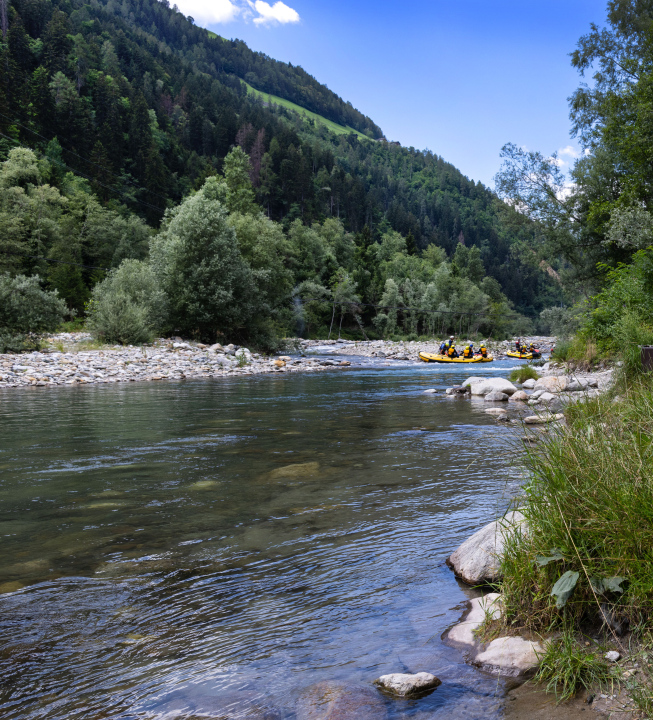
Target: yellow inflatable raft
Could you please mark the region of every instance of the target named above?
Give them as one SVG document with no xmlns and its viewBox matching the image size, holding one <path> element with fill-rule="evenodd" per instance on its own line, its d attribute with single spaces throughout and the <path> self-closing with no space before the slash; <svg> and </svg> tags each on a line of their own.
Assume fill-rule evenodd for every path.
<svg viewBox="0 0 653 720">
<path fill-rule="evenodd" d="M 467 363 L 492 362 L 494 358 L 491 356 L 483 357 L 479 355 L 472 358 L 462 358 L 464 357 L 452 358 L 444 355 L 427 353 L 420 351 L 418 355 L 419 359 L 425 362 L 448 363 Z"/>
<path fill-rule="evenodd" d="M 515 351 L 509 351 L 505 353 L 509 357 L 520 359 L 529 360 L 538 358 L 542 357 L 540 352 L 532 353 L 531 352 L 525 353 L 519 353 Z"/>
</svg>

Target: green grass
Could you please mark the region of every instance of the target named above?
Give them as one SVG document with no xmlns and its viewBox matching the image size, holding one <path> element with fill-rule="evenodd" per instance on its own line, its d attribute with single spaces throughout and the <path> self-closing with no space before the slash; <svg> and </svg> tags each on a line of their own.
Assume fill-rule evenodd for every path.
<svg viewBox="0 0 653 720">
<path fill-rule="evenodd" d="M 246 85 L 248 94 L 254 96 L 261 98 L 264 102 L 269 102 L 284 107 L 325 126 L 330 130 L 336 134 L 344 134 L 355 133 L 359 138 L 370 140 L 367 136 L 360 132 L 350 127 L 341 125 L 329 120 L 318 114 L 308 110 L 286 99 L 257 90 L 243 80 L 240 81 Z"/>
<path fill-rule="evenodd" d="M 524 365 L 513 370 L 510 375 L 510 381 L 515 382 L 522 383 L 529 379 L 537 380 L 539 376 L 532 365 Z"/>
<path fill-rule="evenodd" d="M 527 451 L 524 460 L 530 480 L 524 487 L 522 505 L 529 529 L 529 534 L 517 536 L 507 543 L 503 563 L 504 576 L 503 589 L 507 621 L 512 627 L 545 632 L 569 622 L 586 623 L 598 627 L 603 624 L 602 606 L 608 609 L 614 623 L 649 632 L 653 627 L 653 391 L 653 380 L 641 377 L 622 391 L 619 403 L 606 395 L 568 406 L 566 411 L 567 425 L 559 428 L 535 448 Z M 564 576 L 577 578 L 567 598 L 553 596 L 554 585 Z"/>
</svg>

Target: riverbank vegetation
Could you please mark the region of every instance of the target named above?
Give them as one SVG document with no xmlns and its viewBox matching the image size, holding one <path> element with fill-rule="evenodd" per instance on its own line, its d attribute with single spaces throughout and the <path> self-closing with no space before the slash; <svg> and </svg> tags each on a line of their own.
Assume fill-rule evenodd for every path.
<svg viewBox="0 0 653 720">
<path fill-rule="evenodd" d="M 595 682 L 626 680 L 618 666 L 608 666 L 602 656 L 609 647 L 640 664 L 627 684 L 640 709 L 651 712 L 652 684 L 648 658 L 653 651 L 653 497 L 651 439 L 653 432 L 653 378 L 642 366 L 641 346 L 653 345 L 653 170 L 653 154 L 646 111 L 653 75 L 653 11 L 649 4 L 625 0 L 608 2 L 608 26 L 582 37 L 571 60 L 582 74 L 593 70 L 592 84 L 583 84 L 570 100 L 573 129 L 583 148 L 567 185 L 558 159 L 508 145 L 504 149 L 505 164 L 496 181 L 500 193 L 543 229 L 538 252 L 564 258 L 560 276 L 568 289 L 574 288 L 578 302 L 571 308 L 551 309 L 544 316 L 565 338 L 557 344 L 553 358 L 586 370 L 605 362 L 619 365 L 611 392 L 584 403 L 570 405 L 565 412 L 567 424 L 526 454 L 525 467 L 528 478 L 521 503 L 529 532 L 513 538 L 505 553 L 503 589 L 508 627 L 548 635 L 560 633 L 545 653 L 538 678 L 563 697 Z"/>
</svg>

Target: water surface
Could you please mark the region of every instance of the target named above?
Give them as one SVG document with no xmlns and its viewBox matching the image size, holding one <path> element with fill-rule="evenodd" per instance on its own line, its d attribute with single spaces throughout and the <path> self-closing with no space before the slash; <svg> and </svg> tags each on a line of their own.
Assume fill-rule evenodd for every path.
<svg viewBox="0 0 653 720">
<path fill-rule="evenodd" d="M 460 653 L 441 644 L 441 633 L 460 617 L 462 605 L 471 592 L 456 581 L 443 560 L 459 543 L 506 506 L 511 489 L 509 431 L 484 413 L 483 403 L 443 396 L 444 388 L 468 375 L 455 368 L 422 365 L 209 381 L 125 384 L 0 392 L 0 680 L 0 716 L 7 720 L 63 720 L 262 717 L 261 708 L 274 708 L 280 718 L 293 718 L 296 695 L 320 679 L 343 679 L 367 684 L 384 672 L 431 671 L 444 681 L 435 693 L 418 701 L 387 701 L 390 718 L 491 718 L 501 703 L 501 683 L 463 664 Z M 440 388 L 440 395 L 423 395 L 428 387 Z M 483 373 L 506 373 L 497 364 Z"/>
</svg>

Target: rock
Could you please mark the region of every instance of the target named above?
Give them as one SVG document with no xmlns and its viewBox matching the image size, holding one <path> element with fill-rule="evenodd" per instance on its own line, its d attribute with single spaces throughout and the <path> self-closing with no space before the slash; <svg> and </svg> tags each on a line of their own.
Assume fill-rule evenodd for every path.
<svg viewBox="0 0 653 720">
<path fill-rule="evenodd" d="M 284 466 L 271 471 L 267 476 L 271 479 L 290 479 L 310 477 L 314 476 L 318 473 L 319 467 L 319 462 L 308 462 L 306 463 L 300 463 Z"/>
<path fill-rule="evenodd" d="M 508 395 L 502 392 L 495 391 L 487 394 L 484 398 L 485 402 L 501 402 L 510 400 Z"/>
<path fill-rule="evenodd" d="M 510 396 L 509 400 L 515 402 L 524 402 L 528 400 L 529 398 L 528 394 L 522 390 L 515 393 L 511 396 Z"/>
<path fill-rule="evenodd" d="M 538 399 L 546 391 L 542 389 L 540 389 L 535 391 L 531 394 L 529 399 L 534 401 Z"/>
<path fill-rule="evenodd" d="M 471 395 L 484 396 L 492 392 L 502 392 L 509 396 L 517 392 L 517 388 L 508 380 L 501 378 L 492 378 L 475 383 L 471 385 Z"/>
<path fill-rule="evenodd" d="M 282 360 L 276 360 L 275 359 L 274 364 L 276 367 L 284 367 L 286 366 L 286 362 Z"/>
<path fill-rule="evenodd" d="M 539 396 L 538 400 L 543 403 L 549 403 L 556 399 L 555 395 L 549 392 L 544 392 Z"/>
<path fill-rule="evenodd" d="M 545 424 L 551 422 L 555 422 L 559 421 L 564 420 L 564 414 L 562 413 L 552 414 L 548 413 L 544 413 L 536 416 L 529 416 L 524 419 L 524 423 L 530 425 L 534 425 Z"/>
<path fill-rule="evenodd" d="M 219 343 L 215 343 L 208 348 L 209 352 L 215 352 L 213 353 L 222 352 L 223 350 L 223 346 Z"/>
<path fill-rule="evenodd" d="M 277 358 L 282 361 L 287 362 L 291 361 L 293 359 L 289 356 L 285 355 L 282 355 Z"/>
<path fill-rule="evenodd" d="M 504 410 L 500 408 L 489 408 L 485 410 L 485 413 L 494 416 L 498 418 L 499 417 L 506 416 L 508 413 Z"/>
<path fill-rule="evenodd" d="M 535 387 L 536 390 L 542 389 L 541 390 L 555 393 L 564 391 L 567 386 L 567 378 L 564 376 L 550 376 L 541 378 L 536 382 Z"/>
<path fill-rule="evenodd" d="M 610 651 L 606 653 L 605 652 L 604 658 L 610 662 L 611 662 L 615 663 L 619 661 L 621 657 L 620 653 L 616 651 Z"/>
<path fill-rule="evenodd" d="M 583 391 L 587 389 L 589 385 L 587 381 L 583 379 L 577 379 L 575 378 L 568 382 L 565 388 L 566 392 L 576 392 Z"/>
<path fill-rule="evenodd" d="M 477 644 L 476 638 L 474 632 L 485 620 L 487 615 L 491 614 L 492 619 L 500 619 L 502 614 L 501 597 L 499 593 L 488 593 L 487 595 L 475 598 L 469 601 L 470 608 L 467 614 L 463 616 L 462 620 L 445 633 L 445 637 L 448 642 L 457 646 L 469 646 L 475 648 Z"/>
<path fill-rule="evenodd" d="M 545 650 L 544 646 L 538 642 L 529 640 L 519 637 L 500 637 L 490 642 L 485 649 L 475 655 L 472 663 L 488 672 L 506 677 L 526 676 L 535 672 L 539 663 L 538 654 L 542 654 Z"/>
<path fill-rule="evenodd" d="M 453 394 L 458 394 L 462 395 L 467 394 L 471 391 L 470 390 L 469 386 L 468 386 L 456 385 L 458 386 L 453 386 L 452 391 L 453 389 Z"/>
<path fill-rule="evenodd" d="M 436 389 L 428 389 L 423 391 L 423 394 L 434 394 L 438 392 Z"/>
<path fill-rule="evenodd" d="M 528 389 L 532 389 L 534 388 L 536 384 L 536 380 L 532 379 L 528 379 L 522 383 L 522 387 Z"/>
<path fill-rule="evenodd" d="M 374 684 L 378 687 L 400 697 L 417 696 L 423 695 L 435 689 L 441 684 L 441 680 L 435 676 L 427 672 L 420 672 L 415 674 L 409 674 L 397 673 L 384 675 L 375 680 Z"/>
<path fill-rule="evenodd" d="M 478 377 L 470 377 L 462 383 L 462 386 L 466 387 L 486 381 L 491 379 L 492 378 Z"/>
<path fill-rule="evenodd" d="M 376 691 L 369 687 L 333 681 L 322 681 L 308 688 L 300 697 L 296 706 L 296 720 L 384 720 L 387 716 L 385 703 Z"/>
<path fill-rule="evenodd" d="M 490 523 L 475 533 L 469 538 L 447 559 L 447 563 L 458 577 L 468 584 L 473 585 L 496 582 L 500 577 L 500 557 L 503 551 L 506 535 L 523 523 L 524 517 L 519 511 L 508 512 L 502 519 Z"/>
<path fill-rule="evenodd" d="M 351 362 L 346 360 L 342 360 L 339 364 L 341 366 L 350 366 L 351 364 Z"/>
</svg>

